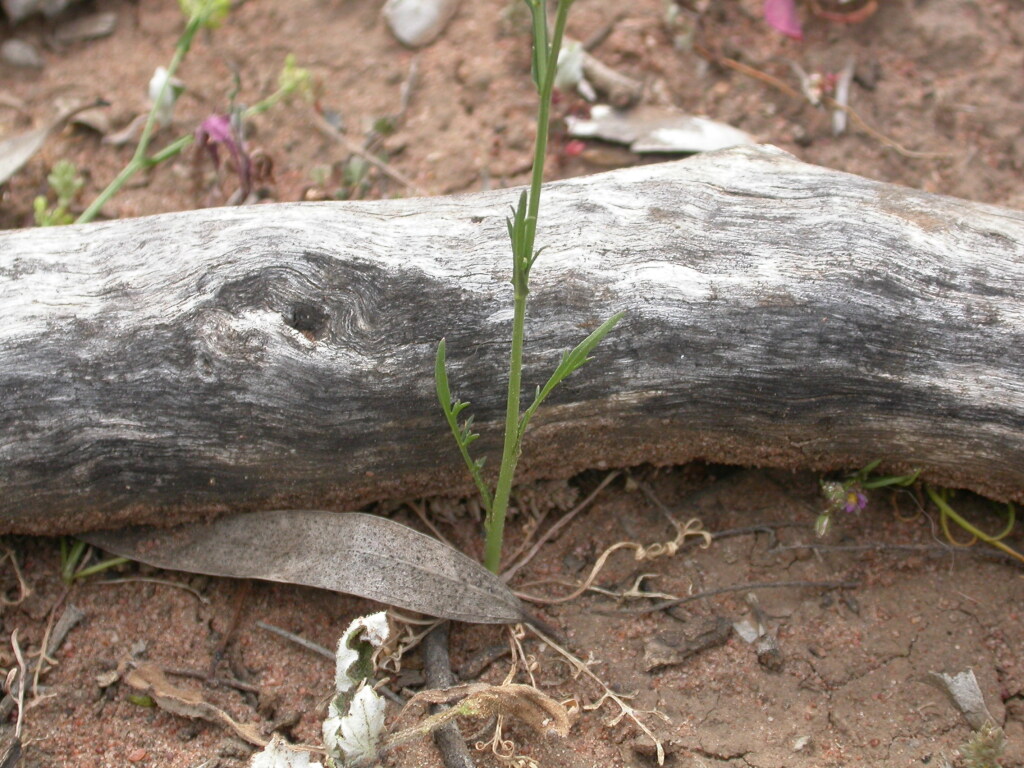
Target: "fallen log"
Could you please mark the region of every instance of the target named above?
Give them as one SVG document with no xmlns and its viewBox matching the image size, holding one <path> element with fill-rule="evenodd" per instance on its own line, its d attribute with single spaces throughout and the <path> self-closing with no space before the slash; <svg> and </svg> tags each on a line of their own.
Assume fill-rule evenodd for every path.
<svg viewBox="0 0 1024 768">
<path fill-rule="evenodd" d="M 98 224 L 0 233 L 0 532 L 76 532 L 131 523 L 175 523 L 232 511 L 290 508 L 349 509 L 380 499 L 471 490 L 435 400 L 432 369 L 437 341 L 446 336 L 453 393 L 470 401 L 490 468 L 496 465 L 511 314 L 506 216 L 517 193 L 506 190 L 455 197 L 340 204 L 290 204 L 204 210 Z M 586 468 L 707 461 L 817 470 L 856 468 L 879 458 L 891 472 L 920 468 L 928 481 L 977 491 L 997 499 L 1024 500 L 1024 214 L 880 183 L 799 162 L 772 148 L 744 148 L 551 184 L 545 188 L 528 324 L 526 389 L 543 382 L 563 352 L 616 310 L 628 315 L 595 352 L 596 359 L 557 390 L 531 424 L 522 459 L 523 478 L 566 476 Z"/>
</svg>

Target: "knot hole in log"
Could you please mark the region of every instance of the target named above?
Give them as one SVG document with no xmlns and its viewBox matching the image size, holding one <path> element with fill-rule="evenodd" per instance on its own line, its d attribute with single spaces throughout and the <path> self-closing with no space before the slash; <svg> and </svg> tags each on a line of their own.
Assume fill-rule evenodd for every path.
<svg viewBox="0 0 1024 768">
<path fill-rule="evenodd" d="M 425 344 L 432 347 L 445 331 L 458 322 L 445 320 L 451 315 L 456 315 L 466 303 L 465 291 L 425 273 L 417 267 L 398 263 L 375 263 L 370 260 L 350 257 L 342 258 L 323 252 L 278 250 L 272 263 L 252 267 L 242 274 L 231 274 L 215 292 L 214 307 L 234 319 L 267 312 L 278 319 L 277 335 L 272 326 L 264 326 L 264 343 L 273 343 L 274 336 L 290 337 L 285 327 L 298 331 L 310 341 L 326 344 L 366 358 L 385 362 L 394 358 L 398 350 Z M 436 317 L 438 326 L 426 321 Z"/>
<path fill-rule="evenodd" d="M 284 316 L 284 323 L 303 334 L 312 342 L 321 339 L 328 325 L 329 317 L 327 313 L 322 307 L 306 302 L 296 302 Z"/>
</svg>

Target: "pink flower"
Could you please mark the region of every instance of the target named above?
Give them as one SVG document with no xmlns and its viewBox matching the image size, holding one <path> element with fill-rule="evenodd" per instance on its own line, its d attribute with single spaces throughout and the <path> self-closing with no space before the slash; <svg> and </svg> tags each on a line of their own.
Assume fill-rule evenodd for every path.
<svg viewBox="0 0 1024 768">
<path fill-rule="evenodd" d="M 240 185 L 240 197 L 243 201 L 250 193 L 252 186 L 252 161 L 233 119 L 230 115 L 212 115 L 204 120 L 196 131 L 196 143 L 200 151 L 204 149 L 208 152 L 215 167 L 220 168 L 219 145 L 223 145 L 233 158 Z"/>
<path fill-rule="evenodd" d="M 566 143 L 563 150 L 564 154 L 568 157 L 576 157 L 582 154 L 586 150 L 586 145 L 584 142 L 574 138 Z"/>
<path fill-rule="evenodd" d="M 763 14 L 767 23 L 778 31 L 791 38 L 797 40 L 803 40 L 802 29 L 796 7 L 796 0 L 764 0 L 763 7 Z"/>
</svg>

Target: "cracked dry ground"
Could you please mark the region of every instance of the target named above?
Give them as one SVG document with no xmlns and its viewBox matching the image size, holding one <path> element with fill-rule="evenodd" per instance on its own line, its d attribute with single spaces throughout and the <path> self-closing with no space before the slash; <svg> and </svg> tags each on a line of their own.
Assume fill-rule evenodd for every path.
<svg viewBox="0 0 1024 768">
<path fill-rule="evenodd" d="M 1024 766 L 1024 617 L 1021 568 L 943 545 L 934 521 L 909 492 L 876 492 L 867 511 L 840 521 L 820 551 L 797 545 L 815 544 L 812 528 L 820 500 L 815 476 L 695 465 L 684 468 L 636 473 L 679 521 L 699 516 L 710 531 L 748 530 L 721 537 L 706 550 L 692 544 L 670 558 L 637 564 L 627 552 L 613 555 L 597 584 L 612 591 L 627 589 L 645 572 L 644 589 L 678 595 L 755 582 L 856 580 L 854 589 L 786 588 L 757 591 L 766 623 L 777 635 L 778 653 L 760 655 L 730 625 L 752 615 L 745 589 L 657 613 L 625 614 L 650 600 L 622 602 L 596 593 L 539 612 L 564 630 L 576 652 L 593 658 L 592 668 L 618 691 L 634 694 L 637 710 L 660 710 L 668 719 L 644 718 L 666 746 L 668 766 L 786 768 L 957 765 L 956 749 L 971 731 L 941 692 L 922 681 L 929 672 L 975 671 L 990 710 L 1011 741 L 1004 766 Z M 104 576 L 79 585 L 66 598 L 87 614 L 57 654 L 59 665 L 42 676 L 43 694 L 26 712 L 26 766 L 146 766 L 228 768 L 245 765 L 250 749 L 218 725 L 186 719 L 132 703 L 127 687 L 109 676 L 119 661 L 135 657 L 206 677 L 218 647 L 225 650 L 216 675 L 243 680 L 250 693 L 175 676 L 239 720 L 277 728 L 296 741 L 317 743 L 323 703 L 334 673 L 331 662 L 259 629 L 257 621 L 272 623 L 330 648 L 351 618 L 377 607 L 366 601 L 304 588 L 256 583 L 246 593 L 233 581 L 141 570 L 141 574 L 189 584 L 203 598 L 163 584 L 133 581 L 103 585 Z M 644 494 L 617 481 L 516 577 L 516 584 L 533 593 L 560 594 L 566 588 L 534 581 L 582 579 L 604 548 L 622 539 L 649 543 L 673 538 L 669 524 Z M 608 706 L 583 715 L 567 740 L 557 742 L 511 727 L 518 749 L 544 766 L 653 766 L 652 745 L 626 720 L 608 726 L 616 712 Z M 5 633 L 18 628 L 24 646 L 39 647 L 49 609 L 61 595 L 56 541 L 25 539 L 14 542 L 36 594 L 4 615 Z M 537 657 L 536 683 L 554 697 L 596 701 L 598 690 L 575 678 L 551 651 L 528 639 L 525 649 Z M 520 496 L 524 509 L 549 511 L 548 521 L 601 480 L 597 472 L 565 484 L 540 484 Z M 451 642 L 456 670 L 505 638 L 500 627 L 456 625 Z M 479 554 L 475 523 L 456 506 L 434 502 L 433 515 L 442 531 L 471 554 Z M 390 755 L 387 765 L 436 767 L 441 764 L 430 743 L 419 743 Z M 500 659 L 475 676 L 500 683 L 508 668 Z M 512 520 L 510 549 L 521 541 L 530 513 Z M 417 651 L 406 660 L 404 683 L 415 685 L 419 660 Z M 396 508 L 395 518 L 417 525 L 408 509 Z M 500 765 L 492 755 L 480 754 L 479 765 Z M 8 596 L 15 594 L 13 574 L 6 568 Z M 138 566 L 128 566 L 118 577 L 141 575 Z M 889 549 L 857 549 L 876 542 Z"/>
</svg>

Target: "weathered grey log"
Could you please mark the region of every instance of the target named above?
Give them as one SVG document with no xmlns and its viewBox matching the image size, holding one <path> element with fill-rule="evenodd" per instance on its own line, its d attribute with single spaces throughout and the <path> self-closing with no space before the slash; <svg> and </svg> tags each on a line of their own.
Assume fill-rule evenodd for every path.
<svg viewBox="0 0 1024 768">
<path fill-rule="evenodd" d="M 484 437 L 477 445 L 493 456 L 499 439 L 511 307 L 505 217 L 517 194 L 507 190 L 459 197 L 342 204 L 295 204 L 208 210 L 72 227 L 0 234 L 0 532 L 69 532 L 132 523 L 167 523 L 259 508 L 350 508 L 378 499 L 465 491 L 470 487 L 434 399 L 432 368 L 437 339 L 446 336 L 453 392 L 469 400 Z M 543 382 L 562 352 L 616 310 L 629 313 L 587 366 L 560 388 L 532 424 L 522 462 L 525 477 L 564 476 L 586 468 L 693 460 L 830 470 L 884 459 L 889 470 L 921 467 L 930 481 L 1008 499 L 1024 500 L 1024 214 L 893 186 L 804 164 L 774 149 L 748 148 L 562 182 L 545 188 L 529 322 L 527 388 Z"/>
</svg>

